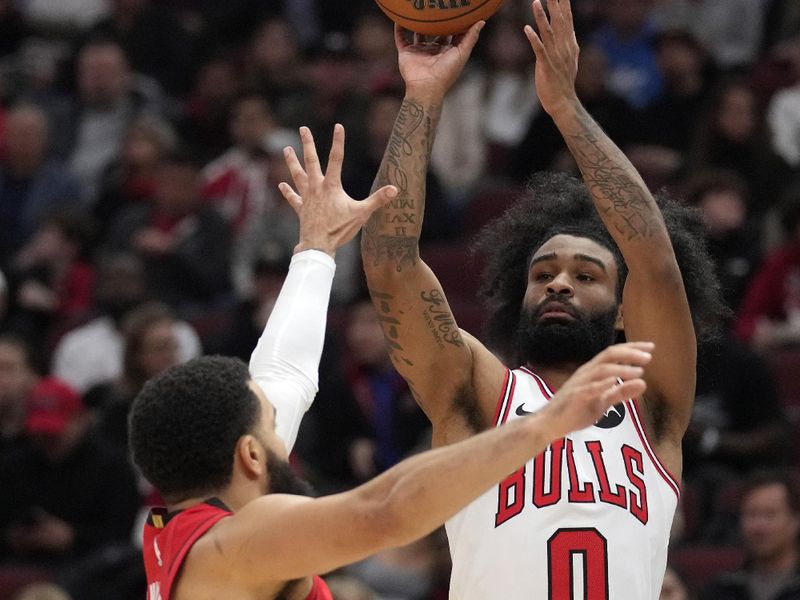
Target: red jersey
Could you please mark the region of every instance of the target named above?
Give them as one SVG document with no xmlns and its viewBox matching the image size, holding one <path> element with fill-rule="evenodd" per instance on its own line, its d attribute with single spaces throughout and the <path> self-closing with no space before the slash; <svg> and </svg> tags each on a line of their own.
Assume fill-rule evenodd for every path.
<svg viewBox="0 0 800 600">
<path fill-rule="evenodd" d="M 219 500 L 214 498 L 177 513 L 167 514 L 166 510 L 157 508 L 152 509 L 144 527 L 143 548 L 143 555 L 148 584 L 147 600 L 170 600 L 173 586 L 184 560 L 195 542 L 200 539 L 214 524 L 233 513 Z M 333 600 L 332 594 L 322 579 L 315 576 L 312 588 L 306 600 Z"/>
</svg>

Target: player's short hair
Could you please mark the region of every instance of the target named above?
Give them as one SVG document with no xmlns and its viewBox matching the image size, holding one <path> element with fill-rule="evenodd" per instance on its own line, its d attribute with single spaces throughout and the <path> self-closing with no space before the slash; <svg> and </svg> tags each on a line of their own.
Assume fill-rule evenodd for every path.
<svg viewBox="0 0 800 600">
<path fill-rule="evenodd" d="M 260 418 L 261 408 L 258 399 L 248 385 L 251 378 L 247 366 L 239 359 L 215 356 L 195 358 L 185 364 L 170 368 L 147 383 L 134 401 L 129 417 L 129 435 L 132 458 L 143 474 L 159 491 L 167 501 L 174 502 L 201 495 L 211 495 L 227 486 L 231 480 L 235 447 L 241 436 L 253 432 Z"/>
<path fill-rule="evenodd" d="M 589 238 L 611 251 L 618 267 L 617 298 L 621 300 L 627 269 L 622 255 L 596 211 L 583 181 L 564 173 L 538 173 L 531 178 L 525 192 L 516 204 L 482 230 L 476 239 L 473 251 L 485 256 L 486 260 L 480 292 L 489 307 L 486 331 L 489 344 L 509 360 L 516 360 L 514 343 L 527 283 L 528 266 L 534 252 L 556 234 L 566 234 Z M 715 338 L 721 320 L 727 313 L 713 263 L 707 250 L 702 222 L 698 210 L 677 202 L 662 192 L 655 197 L 662 212 L 686 289 L 698 340 L 707 341 Z"/>
</svg>

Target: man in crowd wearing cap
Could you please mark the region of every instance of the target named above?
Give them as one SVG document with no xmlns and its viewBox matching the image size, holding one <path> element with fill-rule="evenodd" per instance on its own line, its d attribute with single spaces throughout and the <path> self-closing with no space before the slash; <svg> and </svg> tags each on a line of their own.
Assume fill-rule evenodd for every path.
<svg viewBox="0 0 800 600">
<path fill-rule="evenodd" d="M 106 445 L 91 432 L 91 421 L 78 393 L 53 377 L 38 380 L 27 399 L 28 409 L 24 425 L 24 435 L 28 443 L 4 453 L 0 460 L 0 561 L 31 564 L 55 569 L 68 566 L 72 560 L 80 559 L 89 552 L 130 537 L 139 501 L 135 478 L 126 457 Z"/>
</svg>

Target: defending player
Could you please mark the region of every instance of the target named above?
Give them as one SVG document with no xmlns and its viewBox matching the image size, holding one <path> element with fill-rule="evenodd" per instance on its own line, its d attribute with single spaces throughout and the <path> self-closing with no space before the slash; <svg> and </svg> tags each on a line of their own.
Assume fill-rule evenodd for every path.
<svg viewBox="0 0 800 600">
<path fill-rule="evenodd" d="M 303 497 L 304 485 L 293 475 L 286 460 L 302 416 L 315 393 L 336 249 L 351 239 L 373 211 L 397 191 L 385 187 L 362 203 L 352 201 L 341 188 L 344 130 L 337 125 L 326 175 L 322 175 L 310 131 L 302 129 L 306 169 L 289 149 L 287 159 L 300 196 L 284 183 L 280 188 L 300 217 L 300 239 L 287 277 L 264 332 L 251 358 L 250 371 L 239 360 L 216 357 L 201 358 L 169 370 L 147 384 L 134 403 L 130 419 L 130 439 L 134 461 L 168 501 L 168 511 L 153 510 L 145 531 L 144 554 L 148 580 L 148 600 L 286 599 L 331 600 L 330 592 L 316 573 L 323 573 L 387 547 L 407 543 L 432 531 L 460 508 L 543 449 L 549 441 L 596 420 L 608 406 L 645 389 L 641 368 L 651 360 L 652 343 L 626 344 L 607 349 L 573 375 L 550 405 L 536 417 L 405 461 L 374 480 L 347 493 L 316 499 Z"/>
<path fill-rule="evenodd" d="M 401 194 L 371 217 L 362 236 L 362 255 L 373 300 L 381 315 L 394 362 L 433 425 L 434 446 L 442 447 L 545 409 L 573 372 L 618 336 L 628 340 L 653 340 L 660 351 L 644 372 L 649 392 L 625 400 L 592 426 L 554 442 L 542 453 L 446 523 L 452 558 L 451 597 L 460 600 L 548 598 L 552 600 L 657 599 L 666 563 L 668 535 L 680 491 L 681 443 L 693 406 L 697 338 L 686 292 L 692 301 L 699 334 L 722 309 L 712 267 L 701 242 L 699 225 L 687 209 L 665 199 L 656 202 L 631 164 L 581 105 L 574 90 L 578 53 L 569 1 L 548 0 L 549 19 L 538 0 L 532 4 L 539 35 L 529 26 L 525 31 L 536 55 L 535 83 L 542 106 L 553 118 L 583 175 L 584 182 L 564 175 L 537 175 L 526 197 L 484 232 L 482 244 L 489 256 L 484 289 L 494 306 L 489 322 L 492 345 L 521 368 L 511 371 L 479 341 L 458 329 L 437 278 L 419 257 L 418 242 L 424 210 L 424 178 L 443 97 L 464 66 L 471 46 L 413 45 L 397 30 L 400 69 L 407 89 L 376 183 L 396 185 Z M 475 36 L 483 24 L 477 24 L 468 35 Z"/>
</svg>

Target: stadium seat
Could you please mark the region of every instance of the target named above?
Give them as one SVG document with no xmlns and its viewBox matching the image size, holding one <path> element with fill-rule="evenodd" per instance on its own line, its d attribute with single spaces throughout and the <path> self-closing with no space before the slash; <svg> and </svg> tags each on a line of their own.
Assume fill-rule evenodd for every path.
<svg viewBox="0 0 800 600">
<path fill-rule="evenodd" d="M 687 578 L 689 585 L 697 589 L 701 589 L 716 576 L 724 572 L 734 571 L 740 567 L 744 558 L 743 553 L 739 548 L 726 546 L 687 546 L 671 552 L 669 562 L 675 565 L 678 570 Z"/>
</svg>

